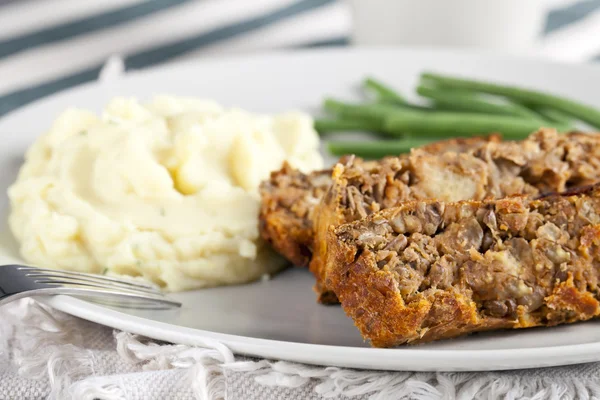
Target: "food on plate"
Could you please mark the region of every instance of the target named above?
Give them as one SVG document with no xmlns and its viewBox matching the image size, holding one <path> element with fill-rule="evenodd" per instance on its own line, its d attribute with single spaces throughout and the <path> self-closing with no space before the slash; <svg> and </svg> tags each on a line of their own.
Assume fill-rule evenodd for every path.
<svg viewBox="0 0 600 400">
<path fill-rule="evenodd" d="M 376 93 L 379 101 L 400 105 L 410 105 L 406 98 L 386 84 L 372 77 L 366 77 L 363 82 L 363 86 L 366 91 L 371 91 Z"/>
<path fill-rule="evenodd" d="M 315 120 L 315 127 L 322 136 L 337 132 L 357 131 L 366 132 L 388 139 L 380 141 L 362 142 L 338 140 L 328 140 L 329 153 L 340 155 L 351 153 L 363 158 L 377 158 L 406 152 L 427 142 L 455 136 L 475 136 L 492 132 L 501 133 L 504 139 L 521 140 L 540 127 L 553 128 L 560 132 L 573 131 L 579 121 L 600 130 L 600 110 L 567 98 L 535 90 L 495 83 L 429 73 L 422 74 L 415 92 L 424 99 L 425 103 L 413 103 L 388 85 L 373 78 L 364 79 L 363 85 L 366 92 L 375 95 L 374 99 L 361 103 L 349 103 L 330 98 L 324 99 L 323 108 L 332 118 Z"/>
<path fill-rule="evenodd" d="M 307 266 L 311 256 L 313 236 L 312 221 L 314 208 L 331 184 L 331 176 L 332 170 L 320 170 L 306 174 L 292 167 L 286 163 L 281 170 L 272 173 L 270 179 L 266 180 L 260 187 L 260 191 L 262 200 L 260 214 L 260 231 L 262 238 L 272 245 L 275 250 L 293 264 L 297 266 Z"/>
<path fill-rule="evenodd" d="M 556 110 L 587 123 L 596 128 L 600 128 L 600 110 L 567 98 L 534 90 L 471 79 L 461 78 L 427 72 L 421 73 L 421 80 L 422 84 L 432 85 L 441 89 L 445 89 L 450 91 L 459 90 L 463 90 L 472 93 L 480 93 L 490 95 L 502 96 L 512 101 Z"/>
<path fill-rule="evenodd" d="M 416 89 L 417 94 L 434 102 L 437 106 L 445 109 L 473 113 L 505 115 L 521 117 L 525 119 L 539 121 L 541 123 L 545 122 L 544 116 L 533 110 L 518 103 L 496 103 L 488 101 L 476 96 L 471 93 L 457 90 L 450 91 L 434 87 L 428 85 L 420 84 Z M 549 120 L 548 122 L 559 122 L 557 121 Z"/>
<path fill-rule="evenodd" d="M 386 136 L 401 138 L 408 132 L 424 137 L 474 136 L 491 132 L 500 132 L 506 139 L 517 140 L 524 139 L 531 132 L 542 126 L 557 128 L 561 131 L 568 130 L 565 126 L 538 118 L 538 119 L 468 112 L 433 111 L 397 109 L 397 106 L 383 103 L 362 105 L 350 104 L 327 98 L 324 103 L 324 108 L 331 113 L 336 113 L 351 120 L 355 118 L 370 122 L 375 132 L 383 132 Z M 316 120 L 316 127 L 322 131 L 326 128 L 333 131 L 334 121 Z M 343 120 L 336 123 L 346 122 Z"/>
<path fill-rule="evenodd" d="M 90 272 L 142 276 L 172 291 L 246 282 L 278 270 L 285 264 L 259 236 L 258 217 L 260 205 L 259 183 L 285 163 L 305 173 L 324 167 L 318 149 L 319 141 L 310 116 L 297 112 L 274 115 L 260 115 L 237 109 L 225 109 L 212 101 L 164 96 L 160 96 L 145 106 L 133 99 L 117 98 L 109 103 L 101 116 L 85 110 L 70 109 L 60 115 L 49 130 L 31 146 L 17 180 L 8 191 L 11 203 L 10 227 L 20 244 L 20 252 L 25 260 L 37 266 Z"/>
<path fill-rule="evenodd" d="M 338 156 L 349 155 L 347 154 L 357 155 L 368 160 L 380 159 L 394 154 L 399 155 L 409 153 L 412 149 L 425 147 L 432 144 L 432 141 L 428 139 L 413 139 L 409 140 L 396 141 L 392 140 L 370 141 L 358 142 L 360 141 L 330 141 L 328 144 L 328 149 L 331 154 Z"/>
<path fill-rule="evenodd" d="M 328 276 L 330 285 L 340 300 L 345 311 L 354 321 L 363 337 L 379 348 L 453 337 L 471 332 L 505 328 L 523 328 L 554 325 L 586 320 L 600 315 L 598 288 L 600 253 L 600 187 L 596 186 L 568 193 L 547 195 L 534 199 L 528 196 L 514 196 L 496 200 L 469 200 L 450 202 L 436 200 L 407 202 L 371 215 L 364 219 L 337 227 L 332 236 L 336 242 L 335 262 Z"/>
<path fill-rule="evenodd" d="M 407 201 L 433 199 L 440 201 L 481 200 L 488 198 L 500 198 L 516 194 L 536 195 L 547 192 L 561 192 L 569 188 L 597 181 L 600 176 L 600 136 L 577 133 L 558 135 L 556 131 L 544 129 L 522 142 L 490 140 L 463 152 L 448 152 L 441 154 L 431 154 L 418 149 L 412 151 L 409 156 L 387 159 L 373 168 L 366 168 L 360 163 L 338 164 L 334 169 L 332 185 L 314 212 L 314 227 L 313 256 L 310 263 L 310 269 L 318 279 L 315 288 L 321 302 L 335 302 L 336 298 L 329 285 L 329 271 L 335 267 L 336 242 L 332 229 L 337 226 L 364 218 L 383 209 L 397 206 Z"/>
<path fill-rule="evenodd" d="M 262 202 L 260 214 L 260 229 L 262 237 L 274 247 L 274 249 L 296 266 L 307 266 L 311 258 L 312 254 L 314 236 L 313 229 L 313 212 L 325 192 L 331 186 L 331 169 L 317 171 L 306 174 L 286 164 L 281 170 L 272 173 L 270 179 L 263 182 L 260 188 Z M 449 151 L 462 151 L 467 148 L 479 145 L 487 140 L 499 140 L 498 136 L 491 136 L 487 138 L 455 139 L 442 141 L 435 143 L 430 143 L 421 150 L 433 153 L 439 153 Z M 365 164 L 366 169 L 377 168 L 381 161 L 373 161 L 367 162 L 353 157 L 352 165 Z M 341 158 L 340 163 L 346 163 L 348 158 Z"/>
<path fill-rule="evenodd" d="M 365 142 L 328 140 L 328 152 L 338 156 L 350 154 L 367 159 L 385 158 L 376 164 L 346 161 L 335 166 L 330 187 L 313 213 L 312 255 L 309 267 L 317 279 L 315 287 L 321 303 L 341 302 L 366 339 L 381 347 L 446 338 L 478 330 L 546 325 L 588 319 L 600 313 L 594 296 L 596 280 L 588 253 L 578 247 L 580 242 L 592 243 L 598 221 L 600 189 L 561 196 L 539 197 L 549 192 L 555 193 L 598 182 L 600 175 L 600 140 L 598 136 L 573 132 L 580 121 L 600 130 L 600 110 L 566 98 L 525 88 L 423 72 L 415 92 L 427 102 L 413 103 L 390 86 L 371 77 L 364 80 L 364 89 L 375 96 L 375 101 L 352 103 L 326 98 L 322 107 L 332 118 L 315 120 L 315 129 L 322 135 L 352 131 L 368 132 L 384 139 Z M 505 141 L 494 140 L 461 152 L 425 153 L 417 148 L 444 137 L 479 135 L 497 131 Z M 544 264 L 541 254 L 552 259 L 553 253 L 575 258 L 555 263 L 556 275 L 535 269 Z M 570 248 L 552 248 L 545 228 L 569 242 Z M 501 216 L 507 222 L 487 228 L 490 211 L 495 218 Z M 585 235 L 578 230 L 586 224 L 592 229 Z M 524 224 L 540 220 L 544 223 L 527 228 Z M 403 153 L 411 154 L 394 158 L 384 157 Z M 566 220 L 577 213 L 578 221 Z"/>
</svg>

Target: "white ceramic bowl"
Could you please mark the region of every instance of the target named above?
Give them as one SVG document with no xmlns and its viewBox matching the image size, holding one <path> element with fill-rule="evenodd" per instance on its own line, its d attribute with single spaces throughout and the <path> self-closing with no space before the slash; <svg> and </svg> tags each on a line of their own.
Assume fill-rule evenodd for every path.
<svg viewBox="0 0 600 400">
<path fill-rule="evenodd" d="M 544 26 L 546 11 L 545 0 L 349 0 L 354 20 L 353 40 L 356 45 L 413 45 L 481 47 L 500 50 L 504 52 L 523 53 L 533 48 Z"/>
</svg>

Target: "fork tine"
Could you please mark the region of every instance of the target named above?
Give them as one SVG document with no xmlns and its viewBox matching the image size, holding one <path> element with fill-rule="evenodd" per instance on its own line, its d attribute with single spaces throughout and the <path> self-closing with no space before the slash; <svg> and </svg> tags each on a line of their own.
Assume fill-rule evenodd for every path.
<svg viewBox="0 0 600 400">
<path fill-rule="evenodd" d="M 43 281 L 39 281 L 40 284 L 56 284 L 55 290 L 56 289 L 63 291 L 78 291 L 85 292 L 91 295 L 113 294 L 119 294 L 123 297 L 140 299 L 141 300 L 156 301 L 161 302 L 166 301 L 171 303 L 175 303 L 163 295 L 159 294 L 149 293 L 128 289 L 118 289 L 107 287 L 98 286 L 91 284 L 80 283 L 74 284 L 65 282 Z"/>
<path fill-rule="evenodd" d="M 133 286 L 127 285 L 120 282 L 113 282 L 96 279 L 91 279 L 84 277 L 72 277 L 60 275 L 40 274 L 31 274 L 29 273 L 25 276 L 35 279 L 35 283 L 52 284 L 70 284 L 77 285 L 79 284 L 104 288 L 114 288 L 140 293 L 146 293 L 150 294 L 161 295 L 162 293 L 159 289 Z"/>
<path fill-rule="evenodd" d="M 120 283 L 127 285 L 152 289 L 156 288 L 157 286 L 153 284 L 125 279 L 121 279 L 103 275 L 94 274 L 72 271 L 42 268 L 26 266 L 20 266 L 18 270 L 22 270 L 36 272 L 43 272 L 53 274 L 59 274 L 67 276 L 93 278 L 106 281 Z"/>
<path fill-rule="evenodd" d="M 91 275 L 74 275 L 61 273 L 60 271 L 48 271 L 50 272 L 42 271 L 29 270 L 25 272 L 26 277 L 37 278 L 68 279 L 73 280 L 78 280 L 90 282 L 94 282 L 105 285 L 115 285 L 121 287 L 127 287 L 158 292 L 162 291 L 158 286 L 142 285 L 138 285 L 132 284 L 126 280 L 108 280 L 101 276 Z"/>
<path fill-rule="evenodd" d="M 59 279 L 40 279 L 38 278 L 33 281 L 37 284 L 52 285 L 56 285 L 56 287 L 87 287 L 102 290 L 115 290 L 142 295 L 162 297 L 165 296 L 160 292 L 151 291 L 144 289 L 129 287 L 121 287 L 117 286 L 79 280 Z"/>
</svg>

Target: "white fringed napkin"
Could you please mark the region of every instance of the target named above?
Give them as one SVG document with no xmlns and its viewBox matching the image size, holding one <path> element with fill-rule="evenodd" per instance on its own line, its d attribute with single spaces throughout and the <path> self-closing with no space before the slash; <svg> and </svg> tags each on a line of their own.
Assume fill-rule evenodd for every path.
<svg viewBox="0 0 600 400">
<path fill-rule="evenodd" d="M 326 399 L 468 399 L 475 398 L 498 399 L 585 399 L 600 398 L 600 363 L 545 369 L 482 373 L 422 373 L 365 371 L 235 357 L 226 347 L 214 342 L 205 342 L 206 347 L 192 347 L 160 343 L 127 333 L 120 332 L 52 310 L 31 300 L 25 300 L 0 308 L 0 399 L 36 400 L 40 399 L 115 400 L 184 400 L 201 399 L 205 400 Z"/>
</svg>

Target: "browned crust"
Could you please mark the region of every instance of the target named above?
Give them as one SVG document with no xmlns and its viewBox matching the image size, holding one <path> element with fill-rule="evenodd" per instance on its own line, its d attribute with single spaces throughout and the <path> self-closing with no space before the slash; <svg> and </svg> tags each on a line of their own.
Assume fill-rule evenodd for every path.
<svg viewBox="0 0 600 400">
<path fill-rule="evenodd" d="M 335 298 L 328 286 L 326 278 L 333 259 L 332 255 L 336 253 L 335 244 L 330 237 L 332 227 L 354 221 L 374 212 L 412 200 L 436 199 L 446 201 L 470 199 L 498 198 L 515 194 L 537 194 L 547 192 L 560 192 L 570 187 L 593 182 L 600 176 L 600 140 L 597 135 L 577 133 L 558 135 L 555 131 L 542 129 L 523 142 L 500 142 L 497 137 L 482 143 L 472 142 L 458 150 L 468 151 L 464 155 L 457 152 L 440 155 L 430 154 L 422 150 L 413 151 L 410 156 L 384 160 L 378 167 L 368 170 L 360 166 L 338 164 L 334 170 L 332 185 L 317 208 L 314 220 L 315 229 L 314 252 L 310 266 L 317 279 L 315 289 L 321 302 L 332 302 Z M 362 212 L 349 213 L 348 193 L 350 189 L 362 196 L 369 192 L 367 203 Z M 445 171 L 451 171 L 450 179 L 436 181 L 436 176 Z M 456 191 L 443 190 L 453 186 L 452 180 L 459 178 Z M 378 190 L 385 195 L 375 196 L 374 185 L 384 185 Z M 469 190 L 465 190 L 464 182 L 472 184 Z M 437 169 L 431 170 L 427 165 L 434 165 Z"/>
<path fill-rule="evenodd" d="M 433 142 L 429 144 L 420 147 L 420 149 L 432 154 L 436 154 L 448 152 L 456 152 L 460 153 L 482 144 L 483 143 L 500 143 L 502 140 L 502 135 L 495 133 L 485 136 L 481 136 L 462 138 L 455 138 Z"/>
<path fill-rule="evenodd" d="M 338 296 L 346 313 L 352 318 L 363 336 L 377 347 L 388 347 L 408 343 L 417 343 L 446 338 L 483 330 L 548 326 L 586 320 L 600 315 L 598 279 L 600 258 L 600 191 L 597 187 L 566 195 L 550 195 L 533 200 L 524 196 L 515 196 L 499 200 L 449 202 L 415 201 L 374 214 L 363 220 L 340 226 L 334 230 L 336 261 L 328 276 L 328 283 Z M 381 257 L 401 259 L 408 250 L 421 246 L 426 235 L 436 246 L 431 251 L 435 254 L 428 268 L 422 269 L 421 283 L 417 289 L 407 290 L 408 281 L 400 278 L 404 274 L 416 275 L 420 264 L 404 262 L 397 265 Z M 484 236 L 495 237 L 494 242 L 485 250 L 481 241 L 474 240 L 475 245 L 461 247 L 460 237 L 469 238 L 468 226 L 477 220 Z M 405 237 L 407 247 L 390 255 L 383 253 L 383 239 L 388 241 Z M 517 305 L 503 315 L 490 312 L 489 303 Z M 504 259 L 505 254 L 522 254 L 515 266 Z M 411 224 L 415 217 L 421 221 L 429 220 L 434 226 Z M 450 247 L 443 241 L 455 240 Z M 444 275 L 448 281 L 434 279 Z M 450 230 L 453 236 L 442 236 Z M 512 293 L 507 288 L 520 288 Z"/>
</svg>

